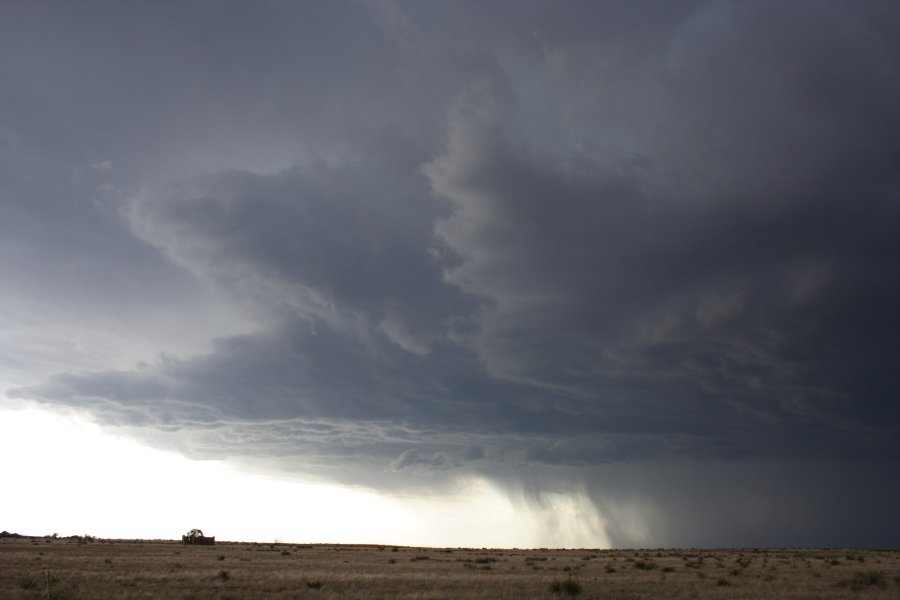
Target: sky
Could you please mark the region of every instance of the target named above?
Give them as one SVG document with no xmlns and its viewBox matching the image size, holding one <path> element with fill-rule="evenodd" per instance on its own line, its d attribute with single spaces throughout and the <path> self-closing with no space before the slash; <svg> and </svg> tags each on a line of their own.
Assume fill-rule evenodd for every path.
<svg viewBox="0 0 900 600">
<path fill-rule="evenodd" d="M 0 421 L 4 479 L 16 483 L 0 500 L 1 530 L 172 539 L 195 526 L 226 540 L 514 547 L 898 547 L 900 538 L 900 106 L 900 5 L 891 1 L 419 1 L 0 2 Z"/>
</svg>

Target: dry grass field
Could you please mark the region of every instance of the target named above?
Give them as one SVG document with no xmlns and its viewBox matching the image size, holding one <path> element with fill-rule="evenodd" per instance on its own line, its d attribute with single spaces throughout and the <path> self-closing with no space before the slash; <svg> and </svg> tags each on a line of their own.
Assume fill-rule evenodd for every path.
<svg viewBox="0 0 900 600">
<path fill-rule="evenodd" d="M 164 598 L 197 599 L 337 599 L 537 599 L 570 598 L 598 599 L 689 598 L 808 598 L 827 599 L 900 598 L 900 551 L 838 550 L 552 550 L 430 549 L 399 547 L 229 543 L 192 547 L 166 541 L 92 541 L 0 538 L 0 599 L 141 599 Z"/>
</svg>

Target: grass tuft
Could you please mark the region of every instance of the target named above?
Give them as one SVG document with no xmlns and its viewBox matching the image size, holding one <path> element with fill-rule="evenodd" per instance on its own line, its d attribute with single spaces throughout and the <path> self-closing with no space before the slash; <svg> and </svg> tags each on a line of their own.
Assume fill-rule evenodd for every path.
<svg viewBox="0 0 900 600">
<path fill-rule="evenodd" d="M 580 594 L 582 590 L 582 587 L 580 583 L 577 579 L 570 577 L 563 579 L 554 579 L 550 585 L 550 591 L 557 594 L 565 594 L 570 596 L 574 596 Z"/>
</svg>

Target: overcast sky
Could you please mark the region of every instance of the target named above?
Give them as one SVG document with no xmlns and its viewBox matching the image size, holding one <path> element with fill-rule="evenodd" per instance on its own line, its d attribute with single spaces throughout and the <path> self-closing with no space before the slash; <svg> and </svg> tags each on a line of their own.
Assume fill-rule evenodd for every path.
<svg viewBox="0 0 900 600">
<path fill-rule="evenodd" d="M 6 409 L 29 406 L 84 415 L 109 432 L 195 459 L 216 459 L 286 478 L 309 477 L 373 492 L 438 498 L 477 476 L 520 503 L 539 507 L 556 493 L 587 499 L 613 546 L 897 546 L 900 533 L 900 102 L 900 5 L 892 1 L 701 2 L 347 1 L 330 2 L 1 2 L 0 7 L 0 384 Z"/>
</svg>

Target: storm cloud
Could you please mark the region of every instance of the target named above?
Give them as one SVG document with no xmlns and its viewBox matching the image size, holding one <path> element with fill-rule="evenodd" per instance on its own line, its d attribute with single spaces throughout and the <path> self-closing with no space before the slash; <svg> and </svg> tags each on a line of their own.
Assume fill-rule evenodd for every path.
<svg viewBox="0 0 900 600">
<path fill-rule="evenodd" d="M 893 3 L 584 2 L 411 3 L 386 1 L 294 5 L 190 2 L 177 5 L 8 4 L 0 38 L 0 282 L 0 351 L 7 399 L 83 411 L 105 427 L 199 458 L 251 459 L 286 474 L 306 473 L 383 490 L 432 491 L 468 475 L 485 477 L 522 502 L 538 504 L 559 489 L 587 498 L 617 545 L 895 545 L 900 527 L 895 507 L 900 488 L 887 477 L 899 458 L 900 275 L 900 11 Z"/>
</svg>

